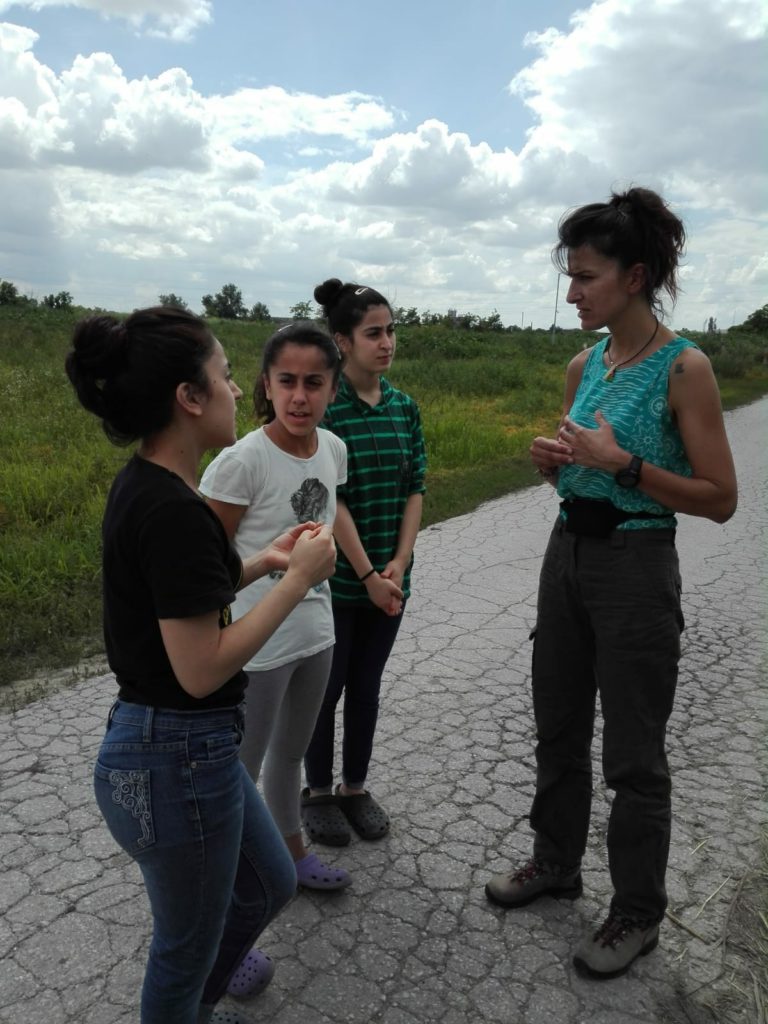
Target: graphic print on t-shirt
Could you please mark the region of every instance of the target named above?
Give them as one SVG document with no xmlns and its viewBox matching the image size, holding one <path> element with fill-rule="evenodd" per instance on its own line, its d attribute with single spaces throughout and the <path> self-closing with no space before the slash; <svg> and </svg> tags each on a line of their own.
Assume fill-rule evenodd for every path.
<svg viewBox="0 0 768 1024">
<path fill-rule="evenodd" d="M 324 521 L 324 516 L 328 506 L 329 493 L 322 481 L 317 478 L 306 478 L 300 487 L 291 495 L 290 502 L 298 523 L 313 521 L 318 522 Z"/>
<path fill-rule="evenodd" d="M 301 485 L 290 497 L 290 503 L 298 523 L 311 522 L 324 522 L 329 500 L 329 493 L 322 481 L 317 478 L 306 478 Z M 279 580 L 285 573 L 281 571 L 274 570 L 269 573 L 270 579 Z M 323 587 L 322 583 L 312 588 L 317 592 L 321 591 Z"/>
</svg>

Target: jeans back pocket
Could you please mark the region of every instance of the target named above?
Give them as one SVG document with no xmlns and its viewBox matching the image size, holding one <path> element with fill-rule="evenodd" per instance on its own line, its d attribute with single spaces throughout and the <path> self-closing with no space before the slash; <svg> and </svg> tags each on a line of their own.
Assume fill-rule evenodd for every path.
<svg viewBox="0 0 768 1024">
<path fill-rule="evenodd" d="M 151 787 L 151 773 L 149 769 L 123 769 L 111 768 L 97 762 L 94 769 L 94 784 L 96 800 L 107 825 L 114 839 L 131 857 L 135 857 L 155 844 L 155 832 L 152 814 Z"/>
</svg>

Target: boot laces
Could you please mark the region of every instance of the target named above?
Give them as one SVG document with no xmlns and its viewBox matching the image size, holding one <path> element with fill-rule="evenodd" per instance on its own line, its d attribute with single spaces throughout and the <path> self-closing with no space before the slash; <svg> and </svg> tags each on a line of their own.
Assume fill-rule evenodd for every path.
<svg viewBox="0 0 768 1024">
<path fill-rule="evenodd" d="M 611 911 L 606 919 L 595 934 L 595 942 L 599 942 L 604 947 L 615 948 L 631 931 L 644 927 L 644 923 L 617 911 Z"/>
<path fill-rule="evenodd" d="M 547 869 L 545 863 L 536 858 L 533 858 L 511 876 L 511 880 L 522 883 L 530 881 L 545 873 Z"/>
</svg>

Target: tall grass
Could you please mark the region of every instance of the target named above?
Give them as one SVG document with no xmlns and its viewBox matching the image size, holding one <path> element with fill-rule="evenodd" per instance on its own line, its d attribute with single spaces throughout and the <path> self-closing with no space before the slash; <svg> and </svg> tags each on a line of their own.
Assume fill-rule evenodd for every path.
<svg viewBox="0 0 768 1024">
<path fill-rule="evenodd" d="M 76 660 L 101 650 L 100 522 L 108 486 L 129 453 L 108 443 L 94 418 L 80 408 L 64 373 L 63 363 L 75 321 L 87 311 L 24 310 L 0 306 L 0 684 Z M 532 436 L 552 431 L 560 411 L 563 373 L 569 359 L 591 339 L 578 332 L 559 332 L 553 342 L 547 332 L 470 333 L 438 327 L 411 327 L 398 330 L 398 354 L 390 376 L 394 384 L 412 394 L 421 407 L 429 459 L 428 491 L 425 503 L 425 524 L 471 510 L 483 501 L 534 481 L 527 453 Z M 768 354 L 764 338 L 730 336 L 699 339 L 712 356 L 727 405 L 733 405 L 768 391 Z M 263 342 L 273 329 L 271 325 L 216 321 L 213 325 L 233 364 L 236 378 L 248 396 L 258 370 Z M 241 434 L 254 426 L 247 397 L 238 409 L 238 429 Z"/>
</svg>

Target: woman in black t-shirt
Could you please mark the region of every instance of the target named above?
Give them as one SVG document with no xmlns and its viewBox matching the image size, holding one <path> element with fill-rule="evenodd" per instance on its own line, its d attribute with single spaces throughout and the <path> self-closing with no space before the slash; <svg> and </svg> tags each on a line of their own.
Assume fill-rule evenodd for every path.
<svg viewBox="0 0 768 1024">
<path fill-rule="evenodd" d="M 135 312 L 123 322 L 109 316 L 91 317 L 78 323 L 65 367 L 82 405 L 100 418 L 108 438 L 119 445 L 139 441 L 137 450 L 112 484 L 103 524 L 104 631 L 109 661 L 120 686 L 95 767 L 96 797 L 111 833 L 142 870 L 153 914 L 153 934 L 141 999 L 141 1024 L 194 1024 L 238 1021 L 237 1015 L 213 1011 L 225 991 L 241 995 L 261 990 L 271 977 L 272 962 L 250 946 L 294 892 L 296 880 L 292 859 L 238 756 L 245 677 L 241 669 L 308 592 L 333 572 L 335 549 L 330 529 L 306 523 L 277 538 L 269 547 L 241 563 L 218 520 L 197 493 L 197 471 L 203 452 L 235 441 L 235 401 L 241 397 L 222 347 L 202 320 L 180 309 L 159 307 Z M 286 573 L 270 593 L 243 618 L 232 624 L 228 608 L 238 588 L 275 569 Z"/>
</svg>

